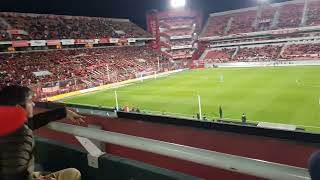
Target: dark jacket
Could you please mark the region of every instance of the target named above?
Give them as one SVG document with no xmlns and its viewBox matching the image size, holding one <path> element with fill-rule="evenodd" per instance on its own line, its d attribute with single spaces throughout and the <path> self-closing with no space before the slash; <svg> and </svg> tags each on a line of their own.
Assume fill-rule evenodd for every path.
<svg viewBox="0 0 320 180">
<path fill-rule="evenodd" d="M 63 108 L 58 109 L 42 113 L 36 115 L 31 119 L 28 120 L 27 124 L 26 124 L 15 132 L 6 136 L 0 136 L 0 180 L 33 180 L 32 174 L 34 170 L 34 158 L 33 156 L 34 140 L 32 131 L 41 128 L 49 123 L 66 117 L 66 110 L 67 109 Z"/>
</svg>

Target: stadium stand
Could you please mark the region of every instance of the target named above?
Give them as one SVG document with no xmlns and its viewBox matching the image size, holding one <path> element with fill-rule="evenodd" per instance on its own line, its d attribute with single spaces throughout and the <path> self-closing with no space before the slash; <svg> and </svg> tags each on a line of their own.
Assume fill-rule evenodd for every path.
<svg viewBox="0 0 320 180">
<path fill-rule="evenodd" d="M 209 51 L 206 56 L 205 59 L 216 61 L 227 61 L 231 59 L 233 54 L 234 54 L 235 50 L 235 48 L 231 48 L 233 49 L 220 49 Z"/>
<path fill-rule="evenodd" d="M 159 36 L 161 47 L 153 49 L 146 45 L 147 41 L 139 42 L 133 46 L 122 46 L 130 44 L 124 43 L 112 43 L 112 47 L 105 46 L 92 48 L 80 48 L 74 44 L 58 48 L 63 50 L 43 50 L 34 52 L 27 48 L 22 52 L 6 53 L 0 54 L 0 85 L 19 84 L 32 87 L 35 92 L 47 96 L 73 91 L 80 90 L 139 77 L 142 72 L 164 71 L 192 66 L 189 60 L 196 60 L 201 68 L 205 67 L 203 59 L 212 63 L 235 62 L 249 62 L 283 60 L 293 61 L 294 60 L 319 59 L 320 55 L 319 33 L 317 29 L 310 32 L 296 32 L 288 31 L 261 36 L 253 34 L 263 31 L 314 26 L 320 25 L 320 1 L 314 1 L 294 1 L 289 3 L 275 4 L 214 14 L 210 16 L 201 36 L 205 38 L 219 36 L 223 39 L 204 40 L 199 46 L 202 52 L 207 48 L 200 62 L 194 55 L 199 54 L 198 45 L 198 36 L 200 25 L 195 16 L 164 17 L 160 18 Z M 128 20 L 103 18 L 29 14 L 15 13 L 0 13 L 0 41 L 39 40 L 79 39 L 122 38 L 151 38 L 150 34 Z M 45 170 L 52 171 L 65 166 L 75 166 L 87 175 L 87 179 L 98 175 L 100 179 L 116 179 L 120 176 L 125 176 L 128 180 L 137 175 L 141 179 L 198 179 L 196 178 L 174 173 L 138 162 L 109 155 L 105 155 L 98 159 L 101 164 L 101 169 L 93 169 L 88 167 L 86 153 L 76 148 L 59 144 L 46 139 L 38 138 L 38 145 L 36 150 L 37 162 L 44 165 Z M 241 149 L 236 153 L 231 153 L 238 148 L 228 147 L 222 151 L 243 156 L 249 152 L 250 158 L 259 158 L 265 155 L 266 160 L 304 167 L 304 160 L 310 150 L 304 148 L 304 157 L 297 161 L 292 158 L 294 151 L 284 159 L 280 158 L 289 151 L 298 149 L 286 144 L 282 146 L 275 144 L 268 152 L 278 152 L 268 154 L 263 153 L 266 147 L 262 146 L 261 138 L 253 139 L 247 136 L 234 138 L 234 133 L 227 138 L 222 139 L 219 133 L 209 134 L 207 130 L 202 132 L 196 137 L 217 138 L 214 145 L 210 145 L 213 151 L 217 143 L 233 140 L 233 144 L 249 143 L 245 146 L 260 145 L 260 151 L 250 151 L 246 148 Z M 130 126 L 128 119 L 122 119 L 118 122 L 113 118 L 108 128 L 122 128 L 123 132 L 132 131 L 154 135 L 158 132 L 160 141 L 165 129 L 157 127 L 151 128 L 143 127 L 140 118 L 137 126 Z M 186 145 L 192 145 L 204 142 L 190 138 L 186 138 L 192 141 L 184 143 L 187 130 L 183 129 L 172 137 L 177 138 L 181 133 L 181 141 L 174 143 Z M 207 179 L 217 174 L 211 174 L 212 170 L 200 166 L 201 170 L 192 175 L 203 176 Z M 124 151 L 109 144 L 106 149 L 115 152 L 121 152 L 137 157 L 137 152 Z M 240 35 L 245 33 L 242 38 L 223 38 L 228 35 Z M 179 124 L 175 118 L 177 128 L 184 127 L 184 123 Z M 144 152 L 140 152 L 142 158 L 148 158 Z M 275 151 L 278 147 L 282 147 L 282 153 Z M 200 145 L 203 149 L 208 149 L 209 145 Z M 180 163 L 172 163 L 172 170 Z M 189 137 L 193 137 L 195 133 L 190 130 Z M 276 142 L 267 139 L 266 144 Z M 193 172 L 194 168 L 190 168 L 185 172 Z M 172 142 L 171 136 L 164 140 Z M 89 117 L 93 121 L 99 117 Z M 165 117 L 160 117 L 163 124 Z M 53 156 L 47 156 L 48 151 Z M 160 164 L 164 162 L 153 160 Z M 123 174 L 123 171 L 132 172 Z M 65 156 L 60 156 L 62 151 Z M 171 132 L 177 132 L 176 128 Z M 280 143 L 286 143 L 281 139 Z M 221 143 L 219 147 L 225 147 Z M 64 158 L 68 159 L 65 164 Z M 242 128 L 239 126 L 231 128 Z M 119 122 L 119 126 L 114 125 Z M 261 152 L 258 157 L 257 152 Z"/>
<path fill-rule="evenodd" d="M 272 8 L 274 7 L 267 5 L 269 6 L 265 6 L 262 10 L 261 15 L 260 22 L 257 27 L 258 29 L 262 31 L 267 30 L 270 26 L 276 12 L 277 12 L 278 8 Z"/>
<path fill-rule="evenodd" d="M 163 34 L 169 36 L 169 37 L 174 36 L 188 36 L 186 35 L 192 36 L 192 33 L 195 31 L 189 30 L 172 30 L 168 32 L 164 32 Z"/>
<path fill-rule="evenodd" d="M 283 57 L 288 59 L 295 60 L 300 60 L 305 58 L 306 57 L 309 59 L 318 59 L 320 56 L 319 51 L 320 53 L 320 45 L 319 43 L 317 44 L 293 44 L 288 46 L 285 50 L 283 54 Z"/>
<path fill-rule="evenodd" d="M 255 7 L 244 9 L 235 10 L 226 12 L 218 13 L 211 14 L 208 21 L 207 25 L 203 31 L 201 37 L 207 37 L 222 36 L 234 34 L 248 33 L 261 31 L 282 29 L 295 28 L 306 26 L 314 26 L 319 25 L 319 18 L 318 14 L 320 11 L 320 1 L 312 1 L 308 2 L 304 1 L 293 1 L 289 2 L 267 5 L 260 7 Z"/>
<path fill-rule="evenodd" d="M 267 45 L 268 46 L 256 47 L 246 47 L 240 48 L 240 49 L 237 54 L 234 58 L 234 60 L 239 61 L 261 61 L 270 60 L 278 58 L 281 48 L 281 46 L 277 46 Z"/>
<path fill-rule="evenodd" d="M 167 27 L 171 29 L 178 29 L 188 27 L 190 28 L 194 22 L 192 19 L 181 19 L 177 20 L 171 19 L 173 20 L 167 20 L 164 22 L 162 22 L 162 25 Z"/>
<path fill-rule="evenodd" d="M 37 40 L 60 39 L 69 39 L 98 38 L 111 37 L 115 38 L 120 37 L 132 38 L 135 37 L 149 37 L 151 35 L 133 23 L 126 19 L 119 19 L 103 18 L 89 17 L 71 16 L 51 15 L 30 14 L 18 13 L 12 13 L 2 12 L 0 15 L 0 31 L 1 35 L 0 40 Z"/>
<path fill-rule="evenodd" d="M 194 40 L 193 42 L 189 40 L 174 40 L 169 42 L 172 44 L 170 45 L 175 46 L 180 46 L 189 45 L 194 43 Z"/>
<path fill-rule="evenodd" d="M 0 72 L 1 80 L 0 84 L 4 85 L 15 84 L 20 84 L 30 86 L 36 86 L 40 85 L 46 87 L 53 87 L 60 86 L 63 81 L 68 87 L 75 84 L 87 87 L 97 86 L 106 83 L 120 81 L 136 77 L 136 74 L 143 71 L 149 71 L 157 68 L 157 63 L 159 54 L 146 46 L 133 46 L 131 47 L 113 47 L 105 48 L 79 49 L 52 51 L 30 52 L 4 54 L 0 56 Z M 38 71 L 39 75 L 35 75 Z"/>
<path fill-rule="evenodd" d="M 226 62 L 235 61 L 235 62 L 239 61 L 243 62 L 244 61 L 267 61 L 274 60 L 278 58 L 279 58 L 282 47 L 283 46 L 275 45 L 264 45 L 262 46 L 249 46 L 237 48 L 231 48 L 233 49 L 228 48 L 220 49 L 216 50 L 216 49 L 209 50 L 205 58 L 205 59 L 210 60 L 214 62 Z"/>
<path fill-rule="evenodd" d="M 312 26 L 319 25 L 320 25 L 320 2 L 318 1 L 314 1 L 309 4 L 309 9 L 307 19 L 308 17 L 307 24 L 308 25 Z"/>
<path fill-rule="evenodd" d="M 240 62 L 264 61 L 279 60 L 277 59 L 286 60 L 309 60 L 313 59 L 317 60 L 320 56 L 319 51 L 320 51 L 320 47 L 319 43 L 307 43 L 305 44 L 291 44 L 283 45 L 285 44 L 269 45 L 270 44 L 261 45 L 241 46 L 237 48 L 228 48 L 218 49 L 220 48 L 215 49 L 215 48 L 208 50 L 206 56 L 203 58 L 206 60 L 210 60 L 210 62 L 237 62 L 242 61 Z"/>
<path fill-rule="evenodd" d="M 319 36 L 319 22 L 318 14 L 320 11 L 320 1 L 311 0 L 309 1 L 302 1 L 296 0 L 296 1 L 268 4 L 270 3 L 261 3 L 259 6 L 211 14 L 205 27 L 200 37 L 200 43 L 207 44 L 206 49 L 200 59 L 210 63 L 243 62 L 278 61 L 307 60 L 319 60 L 318 50 Z"/>
<path fill-rule="evenodd" d="M 257 13 L 256 11 L 248 11 L 244 12 L 238 13 L 232 15 L 232 16 L 227 23 L 230 23 L 231 25 L 231 26 L 227 24 L 225 31 L 228 34 L 234 34 L 252 32 L 253 30 L 252 23 L 254 20 Z"/>
<path fill-rule="evenodd" d="M 224 30 L 226 27 L 226 26 L 225 22 L 229 20 L 227 19 L 230 19 L 230 16 L 228 15 L 221 15 L 223 16 L 215 17 L 211 16 L 206 27 L 206 29 L 202 35 L 202 36 L 207 37 L 211 36 L 212 35 L 216 35 L 220 36 L 224 34 Z"/>
<path fill-rule="evenodd" d="M 300 3 L 298 4 L 289 4 L 281 7 L 279 21 L 278 28 L 286 28 L 299 27 L 300 23 L 301 24 L 304 7 L 304 3 Z"/>
<path fill-rule="evenodd" d="M 148 29 L 157 40 L 155 43 L 159 50 L 168 57 L 174 60 L 191 60 L 194 56 L 197 51 L 197 45 L 196 45 L 200 31 L 202 21 L 199 14 L 192 11 L 186 10 L 183 10 L 175 12 L 168 11 L 162 12 L 152 12 L 148 13 L 147 18 L 147 22 L 149 25 Z M 156 26 L 150 26 L 153 22 Z"/>
<path fill-rule="evenodd" d="M 179 50 L 174 50 L 168 51 L 170 55 L 170 57 L 171 55 L 173 59 L 191 59 L 194 52 L 193 50 L 189 49 L 177 49 Z"/>
<path fill-rule="evenodd" d="M 190 65 L 190 61 L 199 58 L 211 63 L 228 62 L 243 62 L 270 61 L 278 59 L 285 60 L 296 60 L 315 59 L 319 58 L 318 47 L 319 33 L 317 29 L 305 31 L 296 30 L 292 31 L 286 29 L 314 26 L 319 25 L 320 1 L 296 1 L 273 4 L 265 4 L 255 7 L 211 14 L 198 42 L 198 35 L 201 23 L 197 14 L 192 12 L 172 13 L 157 13 L 159 36 L 153 35 L 155 39 L 159 39 L 160 47 L 154 49 L 144 46 L 148 40 L 129 42 L 128 38 L 150 38 L 151 35 L 127 19 L 118 19 L 55 15 L 47 15 L 1 12 L 0 17 L 0 41 L 12 41 L 12 45 L 8 44 L 1 46 L 6 51 L 10 51 L 10 46 L 14 47 L 18 52 L 20 47 L 15 47 L 14 42 L 18 40 L 60 40 L 59 45 L 55 48 L 64 50 L 54 51 L 45 50 L 54 48 L 49 46 L 49 42 L 41 48 L 41 52 L 28 52 L 35 49 L 30 43 L 21 49 L 25 52 L 0 54 L 0 85 L 17 84 L 31 86 L 35 89 L 47 88 L 48 92 L 59 86 L 62 93 L 68 89 L 77 90 L 125 80 L 138 77 L 141 72 L 158 70 L 158 59 L 160 59 L 161 71 L 183 67 Z M 99 42 L 91 45 L 98 48 L 89 48 L 83 49 L 83 45 L 76 44 L 77 40 L 98 38 Z M 256 35 L 255 33 L 261 31 L 280 30 L 285 32 L 275 32 L 264 35 Z M 72 39 L 76 42 L 66 46 L 61 40 Z M 116 47 L 105 47 L 103 38 L 107 39 L 108 44 Z M 228 39 L 228 35 L 241 35 L 240 37 Z M 117 47 L 130 44 L 140 46 Z M 118 38 L 115 42 L 107 38 Z M 201 39 L 210 37 L 215 37 L 209 40 Z"/>
</svg>

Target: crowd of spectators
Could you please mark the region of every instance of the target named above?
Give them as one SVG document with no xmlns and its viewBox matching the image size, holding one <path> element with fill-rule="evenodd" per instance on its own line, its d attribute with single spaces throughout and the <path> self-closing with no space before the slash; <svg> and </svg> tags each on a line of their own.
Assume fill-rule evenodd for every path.
<svg viewBox="0 0 320 180">
<path fill-rule="evenodd" d="M 120 37 L 133 38 L 151 37 L 151 35 L 144 30 L 128 20 L 103 18 L 70 16 L 52 15 L 39 15 L 16 13 L 0 13 L 0 40 L 36 40 L 59 39 L 83 39 L 111 37 L 116 38 Z M 9 34 L 9 32 L 13 30 L 18 30 L 19 32 Z"/>
<path fill-rule="evenodd" d="M 277 7 L 268 6 L 264 6 L 262 10 L 260 20 L 258 20 L 257 29 L 261 31 L 264 31 L 270 29 L 271 24 L 274 18 L 275 13 L 279 10 L 278 9 Z"/>
<path fill-rule="evenodd" d="M 314 44 L 294 44 L 287 46 L 283 54 L 283 58 L 290 59 L 298 59 L 305 58 L 310 59 L 314 58 L 319 59 L 320 57 L 320 44 L 318 43 Z"/>
<path fill-rule="evenodd" d="M 201 35 L 205 37 L 214 36 L 221 36 L 225 35 L 225 28 L 227 27 L 227 23 L 231 17 L 231 15 L 222 15 L 220 16 L 213 16 L 209 17 L 207 26 L 206 26 L 203 34 Z"/>
<path fill-rule="evenodd" d="M 303 18 L 304 3 L 301 3 L 297 4 L 289 4 L 285 6 L 282 7 L 280 11 L 281 12 L 280 14 L 278 26 L 280 28 L 292 28 L 299 27 L 300 23 L 301 25 L 302 16 Z"/>
<path fill-rule="evenodd" d="M 225 49 L 213 50 L 209 51 L 206 56 L 205 59 L 210 60 L 208 59 L 222 61 L 227 61 L 231 59 L 233 54 L 235 53 L 236 48 L 223 48 Z"/>
<path fill-rule="evenodd" d="M 161 21 L 160 23 L 164 25 L 166 27 L 172 28 L 172 27 L 176 28 L 181 27 L 191 27 L 193 25 L 194 21 L 194 19 L 168 19 L 170 20 Z"/>
<path fill-rule="evenodd" d="M 242 38 L 221 40 L 211 41 L 210 44 L 212 46 L 224 45 L 228 44 L 245 43 L 251 43 L 253 44 L 259 42 L 261 43 L 263 41 L 271 41 L 287 39 L 292 38 L 299 38 L 312 37 L 316 37 L 320 36 L 320 33 L 318 32 L 305 32 L 301 33 L 295 33 L 278 35 L 262 36 L 256 37 L 252 37 Z"/>
<path fill-rule="evenodd" d="M 320 25 L 320 1 L 300 1 L 302 2 L 290 3 L 284 3 L 286 4 L 272 6 L 268 5 L 261 9 L 257 7 L 255 10 L 249 9 L 238 12 L 233 12 L 213 15 L 209 17 L 208 23 L 203 32 L 201 36 L 204 37 L 218 36 L 222 36 L 234 34 L 247 33 L 259 31 L 281 29 L 292 28 L 296 28 L 302 26 L 309 26 Z M 305 3 L 309 3 L 306 9 L 305 18 L 306 22 L 305 25 L 302 21 L 303 18 Z"/>
<path fill-rule="evenodd" d="M 194 50 L 192 49 L 180 49 L 178 50 L 171 50 L 167 52 L 174 58 L 172 59 L 189 59 L 193 56 L 194 52 Z"/>
<path fill-rule="evenodd" d="M 314 2 L 310 2 L 308 9 L 308 12 L 307 25 L 313 26 L 318 25 L 320 25 L 320 2 L 318 1 L 312 1 Z"/>
<path fill-rule="evenodd" d="M 240 47 L 237 52 L 236 51 L 236 48 L 231 48 L 215 49 L 209 50 L 204 58 L 205 60 L 209 60 L 213 62 L 235 62 L 242 61 L 240 62 L 257 61 L 269 61 L 281 59 L 286 60 L 301 60 L 320 59 L 320 43 L 309 43 L 307 44 L 300 44 L 278 45 L 269 45 L 261 46 L 253 47 L 255 46 L 247 47 Z M 236 54 L 232 57 L 235 52 Z"/>
<path fill-rule="evenodd" d="M 232 34 L 245 33 L 251 32 L 254 30 L 253 27 L 253 20 L 254 22 L 256 15 L 257 17 L 257 11 L 248 11 L 244 12 L 233 14 L 233 19 L 231 25 L 230 30 L 227 31 L 228 34 Z"/>
<path fill-rule="evenodd" d="M 159 54 L 146 46 L 131 46 L 129 47 L 116 47 L 104 48 L 82 49 L 36 52 L 1 54 L 0 59 L 0 84 L 2 85 L 15 84 L 28 85 L 28 86 L 36 84 L 51 84 L 57 81 L 63 81 L 71 79 L 80 79 L 89 82 L 95 80 L 100 82 L 105 79 L 108 79 L 107 76 L 111 77 L 110 82 L 118 81 L 127 79 L 135 76 L 136 73 L 154 68 L 157 68 L 157 65 Z M 47 71 L 51 73 L 51 75 L 35 76 L 34 72 L 40 72 L 43 71 Z"/>
<path fill-rule="evenodd" d="M 193 44 L 194 41 L 191 39 L 184 39 L 180 40 L 174 40 L 170 41 L 170 44 L 173 46 L 180 46 L 189 45 Z"/>
<path fill-rule="evenodd" d="M 282 46 L 266 45 L 267 46 L 257 47 L 248 47 L 240 48 L 240 49 L 237 54 L 234 58 L 234 60 L 238 61 L 247 60 L 260 60 L 258 61 L 265 60 L 273 60 L 278 58 L 279 57 Z"/>
<path fill-rule="evenodd" d="M 172 30 L 163 32 L 163 34 L 167 34 L 166 35 L 171 37 L 172 36 L 183 36 L 190 35 L 192 36 L 194 32 L 193 30 L 189 29 L 180 29 L 182 30 L 178 29 L 180 30 Z"/>
<path fill-rule="evenodd" d="M 160 20 L 160 26 L 166 28 L 162 30 L 160 35 L 163 43 L 161 45 L 165 50 L 164 54 L 165 54 L 173 59 L 191 59 L 191 56 L 192 58 L 195 51 L 192 49 L 198 45 L 194 45 L 196 41 L 197 37 L 198 30 L 194 24 L 196 23 L 196 19 L 192 17 L 193 18 L 189 17 L 185 18 L 180 17 L 178 18 L 171 18 Z M 175 36 L 175 38 L 172 37 Z"/>
</svg>

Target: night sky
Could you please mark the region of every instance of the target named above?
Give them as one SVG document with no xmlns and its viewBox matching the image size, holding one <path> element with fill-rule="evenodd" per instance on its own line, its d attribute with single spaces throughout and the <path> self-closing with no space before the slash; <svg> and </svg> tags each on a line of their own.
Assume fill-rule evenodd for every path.
<svg viewBox="0 0 320 180">
<path fill-rule="evenodd" d="M 149 10 L 153 9 L 164 10 L 168 8 L 168 0 L 0 0 L 0 11 L 17 12 L 43 13 L 48 14 L 76 15 L 83 16 L 113 17 L 116 18 L 128 18 L 139 25 L 145 28 L 145 13 Z M 247 7 L 254 6 L 256 5 L 257 0 L 189 0 L 189 4 L 190 8 L 197 10 L 203 13 L 203 17 L 207 18 L 210 13 L 223 11 Z M 273 2 L 282 2 L 287 0 L 273 0 Z"/>
</svg>

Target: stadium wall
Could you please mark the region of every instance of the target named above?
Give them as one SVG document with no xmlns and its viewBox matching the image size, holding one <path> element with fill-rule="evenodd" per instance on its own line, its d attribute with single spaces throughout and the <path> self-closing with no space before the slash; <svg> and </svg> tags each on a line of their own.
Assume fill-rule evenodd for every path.
<svg viewBox="0 0 320 180">
<path fill-rule="evenodd" d="M 189 127 L 185 125 L 188 123 L 180 124 L 170 124 L 157 122 L 156 117 L 143 117 L 140 119 L 116 118 L 104 118 L 91 116 L 86 119 L 87 123 L 101 126 L 103 130 L 131 135 L 141 137 L 194 147 L 240 156 L 293 166 L 306 168 L 308 159 L 311 154 L 318 149 L 319 145 L 315 143 L 308 143 L 299 141 L 249 135 L 216 130 L 211 130 L 198 127 Z M 244 180 L 258 180 L 258 178 L 206 166 L 150 153 L 110 144 L 106 144 L 105 149 L 107 153 L 143 162 L 164 168 L 210 180 L 214 179 L 235 180 L 233 179 Z M 45 137 L 58 140 L 66 143 L 80 145 L 73 136 L 57 132 L 44 128 L 36 131 L 36 134 Z M 165 122 L 171 118 L 160 117 Z M 141 120 L 144 118 L 149 118 L 149 121 Z"/>
<path fill-rule="evenodd" d="M 62 94 L 56 96 L 48 97 L 47 100 L 50 101 L 56 101 L 75 96 L 87 93 L 91 93 L 91 92 L 104 90 L 113 89 L 120 87 L 121 87 L 132 84 L 137 82 L 154 78 L 159 78 L 171 75 L 177 73 L 182 72 L 189 69 L 180 69 L 178 70 L 170 71 L 157 74 L 156 73 L 152 75 L 138 78 L 134 79 L 131 79 L 120 82 L 118 82 L 97 87 L 95 87 L 78 91 Z"/>
</svg>

